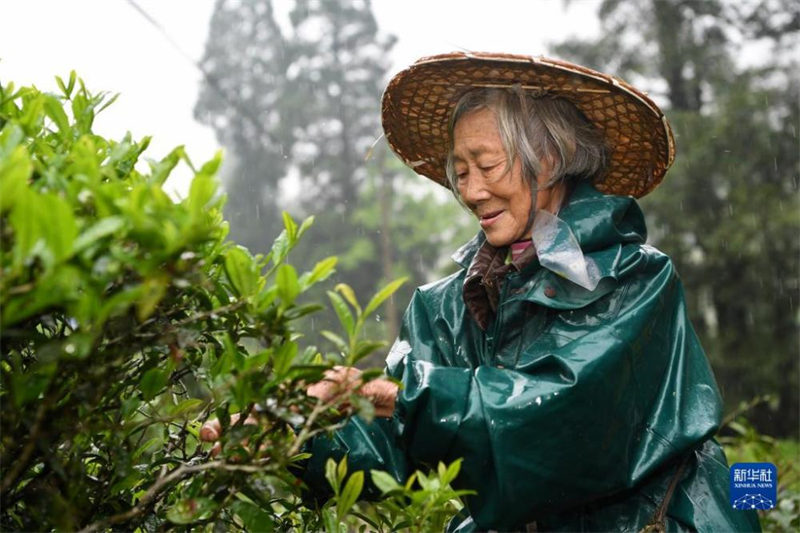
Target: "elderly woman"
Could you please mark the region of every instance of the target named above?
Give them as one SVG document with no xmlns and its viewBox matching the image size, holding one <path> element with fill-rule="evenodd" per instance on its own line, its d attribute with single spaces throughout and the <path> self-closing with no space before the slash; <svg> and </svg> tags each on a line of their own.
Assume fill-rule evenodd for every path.
<svg viewBox="0 0 800 533">
<path fill-rule="evenodd" d="M 383 97 L 383 124 L 389 145 L 415 171 L 451 189 L 480 222 L 480 232 L 453 256 L 460 269 L 449 277 L 417 289 L 405 314 L 402 330 L 387 359 L 387 373 L 402 382 L 400 389 L 387 380 L 372 381 L 361 392 L 373 400 L 382 418 L 370 425 L 356 418 L 332 438 L 317 438 L 304 479 L 312 488 L 321 487 L 324 459 L 347 453 L 351 470 L 382 468 L 402 478 L 409 469 L 464 458 L 457 486 L 477 490 L 449 530 L 624 531 L 665 528 L 671 531 L 740 531 L 760 529 L 754 513 L 732 509 L 728 499 L 728 470 L 722 450 L 712 438 L 720 424 L 721 402 L 711 369 L 687 317 L 680 280 L 668 256 L 647 245 L 643 215 L 634 199 L 654 190 L 673 161 L 674 149 L 670 126 L 652 100 L 620 80 L 570 63 L 511 55 L 458 53 L 424 58 L 392 79 Z M 357 371 L 339 368 L 308 392 L 324 398 Z"/>
</svg>

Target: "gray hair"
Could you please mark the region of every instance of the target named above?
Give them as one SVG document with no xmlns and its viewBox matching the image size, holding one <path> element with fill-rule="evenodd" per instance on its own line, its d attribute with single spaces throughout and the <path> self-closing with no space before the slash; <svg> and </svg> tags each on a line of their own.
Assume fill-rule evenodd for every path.
<svg viewBox="0 0 800 533">
<path fill-rule="evenodd" d="M 579 180 L 594 178 L 604 171 L 607 163 L 608 151 L 602 135 L 571 102 L 562 97 L 536 96 L 526 92 L 518 86 L 510 88 L 481 88 L 472 90 L 464 94 L 457 103 L 450 118 L 449 131 L 451 141 L 446 164 L 446 175 L 452 191 L 461 202 L 458 192 L 453 150 L 454 130 L 459 119 L 471 112 L 486 108 L 494 112 L 509 167 L 519 157 L 521 161 L 522 175 L 530 187 L 534 207 L 537 189 L 537 177 L 541 169 L 540 161 L 545 158 L 552 163 L 552 175 L 545 187 L 551 187 L 560 182 L 566 183 L 568 193 Z"/>
</svg>

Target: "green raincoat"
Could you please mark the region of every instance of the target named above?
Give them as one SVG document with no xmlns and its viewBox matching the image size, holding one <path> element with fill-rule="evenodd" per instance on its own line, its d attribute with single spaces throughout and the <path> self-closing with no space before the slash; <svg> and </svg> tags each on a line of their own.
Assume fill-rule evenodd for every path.
<svg viewBox="0 0 800 533">
<path fill-rule="evenodd" d="M 522 530 L 534 523 L 537 531 L 638 531 L 652 520 L 673 478 L 678 478 L 666 515 L 667 531 L 760 531 L 756 514 L 732 509 L 728 499 L 728 467 L 720 446 L 712 439 L 721 419 L 721 401 L 712 371 L 688 319 L 680 281 L 668 256 L 645 244 L 646 232 L 642 213 L 633 198 L 603 195 L 587 184 L 581 184 L 559 214 L 579 244 L 586 262 L 595 264 L 599 283 L 590 291 L 555 272 L 536 261 L 505 278 L 494 322 L 483 332 L 465 309 L 462 292 L 466 269 L 484 239 L 482 233 L 454 254 L 461 271 L 417 290 L 405 314 L 401 332 L 387 359 L 387 372 L 402 381 L 394 418 L 367 424 L 357 417 L 331 439 L 316 438 L 304 479 L 312 489 L 324 487 L 323 466 L 327 457 L 348 454 L 349 470 L 383 468 L 402 480 L 410 470 L 464 458 L 457 486 L 478 491 L 466 500 L 468 511 L 451 523 L 451 531 Z"/>
</svg>

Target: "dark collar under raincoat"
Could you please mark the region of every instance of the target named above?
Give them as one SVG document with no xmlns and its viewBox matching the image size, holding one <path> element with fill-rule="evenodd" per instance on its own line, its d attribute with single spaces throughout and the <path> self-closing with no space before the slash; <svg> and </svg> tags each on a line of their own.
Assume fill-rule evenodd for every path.
<svg viewBox="0 0 800 533">
<path fill-rule="evenodd" d="M 387 359 L 388 373 L 402 381 L 394 421 L 378 420 L 369 425 L 357 417 L 331 439 L 316 438 L 304 479 L 311 488 L 322 488 L 325 458 L 348 454 L 349 471 L 380 468 L 403 479 L 410 470 L 464 458 L 457 486 L 478 491 L 466 500 L 468 512 L 453 521 L 449 530 L 524 530 L 534 525 L 537 531 L 637 531 L 648 524 L 664 500 L 670 481 L 678 479 L 666 513 L 667 531 L 759 531 L 756 514 L 732 509 L 728 499 L 728 469 L 722 450 L 712 438 L 720 423 L 721 401 L 712 371 L 687 317 L 681 283 L 668 256 L 647 245 L 643 215 L 633 198 L 603 195 L 587 184 L 578 186 L 560 213 L 597 279 L 593 291 L 578 285 L 567 270 L 539 260 L 505 277 L 494 321 L 483 331 L 467 312 L 462 294 L 466 269 L 484 238 L 482 233 L 453 256 L 463 269 L 443 280 L 418 288 L 405 314 L 401 333 Z"/>
</svg>

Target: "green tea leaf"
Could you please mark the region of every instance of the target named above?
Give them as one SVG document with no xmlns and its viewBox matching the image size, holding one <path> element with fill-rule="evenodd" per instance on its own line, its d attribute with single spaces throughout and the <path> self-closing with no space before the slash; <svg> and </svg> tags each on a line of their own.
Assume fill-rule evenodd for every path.
<svg viewBox="0 0 800 533">
<path fill-rule="evenodd" d="M 42 203 L 41 207 L 45 210 L 40 216 L 47 247 L 52 254 L 52 260 L 56 263 L 63 261 L 71 255 L 77 234 L 77 225 L 70 205 L 59 196 L 48 194 L 41 197 Z"/>
<path fill-rule="evenodd" d="M 358 315 L 361 315 L 361 308 L 358 303 L 357 299 L 353 290 L 349 285 L 342 283 L 336 285 L 334 289 L 338 292 L 342 294 L 345 298 L 356 310 Z"/>
<path fill-rule="evenodd" d="M 325 527 L 326 533 L 338 533 L 340 524 L 337 518 L 335 513 L 332 509 L 328 508 L 324 508 L 322 511 L 322 516 Z"/>
<path fill-rule="evenodd" d="M 142 293 L 136 303 L 137 313 L 137 318 L 141 323 L 148 318 L 155 310 L 161 300 L 164 296 L 168 287 L 170 280 L 167 275 L 160 273 L 154 276 L 146 278 L 141 285 L 142 289 Z"/>
<path fill-rule="evenodd" d="M 300 283 L 303 290 L 317 283 L 326 279 L 335 272 L 335 266 L 339 259 L 333 255 L 317 263 L 314 268 L 310 273 L 305 273 L 300 279 Z"/>
<path fill-rule="evenodd" d="M 327 293 L 339 320 L 348 335 L 352 337 L 355 333 L 355 320 L 350 310 L 345 302 L 336 292 L 328 291 Z"/>
<path fill-rule="evenodd" d="M 297 240 L 297 225 L 288 212 L 284 211 L 282 213 L 283 222 L 290 242 L 293 243 Z"/>
<path fill-rule="evenodd" d="M 163 439 L 161 436 L 157 436 L 150 439 L 136 449 L 132 454 L 132 458 L 137 459 L 146 451 L 150 448 L 159 445 L 163 444 Z"/>
<path fill-rule="evenodd" d="M 139 387 L 143 397 L 147 402 L 152 399 L 167 385 L 169 374 L 166 370 L 156 367 L 145 372 L 140 381 Z"/>
<path fill-rule="evenodd" d="M 274 264 L 277 265 L 283 262 L 289 251 L 289 240 L 285 230 L 278 235 L 274 241 L 271 249 L 272 259 Z"/>
<path fill-rule="evenodd" d="M 319 304 L 306 304 L 292 309 L 287 312 L 285 316 L 289 319 L 294 320 L 302 317 L 319 311 L 325 309 L 325 307 Z"/>
<path fill-rule="evenodd" d="M 443 484 L 448 484 L 455 480 L 460 470 L 462 459 L 458 459 L 454 461 L 447 467 L 444 475 L 440 475 Z"/>
<path fill-rule="evenodd" d="M 204 212 L 213 198 L 216 192 L 216 182 L 212 177 L 206 174 L 196 174 L 190 185 L 189 195 L 186 201 L 189 208 L 196 215 Z"/>
<path fill-rule="evenodd" d="M 9 220 L 15 233 L 14 264 L 18 266 L 30 262 L 36 257 L 40 257 L 48 269 L 71 256 L 77 232 L 76 221 L 71 209 L 65 200 L 53 194 L 37 194 L 31 191 L 24 191 L 12 210 Z"/>
<path fill-rule="evenodd" d="M 324 330 L 319 333 L 322 335 L 333 343 L 342 354 L 347 354 L 348 346 L 346 342 L 339 336 L 334 333 L 327 330 Z"/>
<path fill-rule="evenodd" d="M 374 311 L 402 285 L 408 280 L 407 276 L 393 281 L 388 284 L 375 294 L 364 310 L 364 315 L 369 315 Z"/>
<path fill-rule="evenodd" d="M 45 99 L 44 104 L 44 108 L 48 117 L 50 117 L 57 126 L 62 137 L 66 139 L 71 131 L 68 118 L 63 109 L 61 102 L 56 97 L 48 95 Z"/>
<path fill-rule="evenodd" d="M 26 188 L 33 169 L 32 163 L 25 147 L 21 146 L 17 146 L 9 155 L 0 159 L 0 213 L 8 211 L 15 205 L 19 205 L 25 201 L 24 196 L 27 192 Z"/>
<path fill-rule="evenodd" d="M 325 477 L 329 484 L 335 494 L 339 494 L 339 480 L 337 474 L 337 467 L 336 463 L 333 458 L 328 458 L 325 464 Z"/>
<path fill-rule="evenodd" d="M 72 92 L 75 86 L 76 81 L 77 77 L 77 74 L 75 70 L 70 70 L 69 82 L 67 86 L 67 90 L 68 96 L 71 95 Z"/>
<path fill-rule="evenodd" d="M 296 342 L 287 341 L 277 348 L 273 357 L 274 365 L 274 371 L 277 376 L 284 376 L 288 370 L 298 353 L 298 346 Z"/>
<path fill-rule="evenodd" d="M 376 350 L 387 346 L 387 343 L 383 341 L 359 341 L 356 345 L 353 354 L 351 354 L 352 359 L 352 363 L 356 363 Z"/>
<path fill-rule="evenodd" d="M 238 295 L 245 297 L 251 296 L 256 292 L 258 285 L 259 277 L 254 260 L 247 249 L 241 246 L 238 246 L 227 249 L 224 262 L 225 272 L 228 278 Z"/>
<path fill-rule="evenodd" d="M 196 497 L 198 498 L 189 498 L 178 502 L 169 509 L 166 514 L 166 518 L 172 523 L 181 525 L 188 524 L 209 518 L 218 506 L 211 498 Z"/>
<path fill-rule="evenodd" d="M 56 76 L 55 79 L 58 86 L 66 98 L 70 98 L 70 93 L 64 83 L 62 78 L 60 76 Z"/>
<path fill-rule="evenodd" d="M 57 362 L 49 362 L 42 364 L 38 364 L 26 374 L 18 373 L 12 374 L 12 379 L 14 395 L 13 394 L 15 407 L 21 407 L 30 402 L 38 399 L 52 380 L 58 368 Z"/>
<path fill-rule="evenodd" d="M 166 156 L 158 162 L 150 162 L 151 173 L 151 182 L 159 186 L 163 185 L 166 180 L 181 159 L 181 155 L 183 152 L 183 147 L 178 147 L 174 149 Z"/>
<path fill-rule="evenodd" d="M 344 517 L 356 502 L 361 493 L 363 487 L 364 477 L 363 471 L 359 471 L 352 474 L 345 485 L 337 501 L 337 515 L 340 517 Z"/>
<path fill-rule="evenodd" d="M 74 245 L 74 252 L 77 253 L 99 240 L 114 233 L 124 226 L 124 218 L 117 216 L 109 216 L 102 219 L 81 233 L 76 239 Z"/>
<path fill-rule="evenodd" d="M 283 303 L 284 308 L 292 304 L 300 292 L 300 287 L 296 271 L 293 266 L 286 264 L 282 264 L 277 268 L 276 279 L 276 284 L 278 288 L 278 294 Z"/>
<path fill-rule="evenodd" d="M 337 466 L 336 473 L 337 479 L 340 485 L 343 482 L 347 474 L 347 456 L 342 457 Z"/>
<path fill-rule="evenodd" d="M 216 174 L 222 162 L 222 151 L 218 150 L 212 159 L 203 164 L 199 172 L 201 174 L 212 176 Z"/>
<path fill-rule="evenodd" d="M 359 417 L 369 424 L 371 424 L 375 417 L 375 405 L 368 399 L 359 395 L 352 395 L 350 401 Z"/>
<path fill-rule="evenodd" d="M 276 300 L 278 293 L 278 289 L 276 285 L 270 285 L 267 287 L 262 287 L 255 300 L 254 305 L 258 311 L 264 311 Z"/>
<path fill-rule="evenodd" d="M 247 531 L 254 532 L 271 532 L 275 530 L 275 525 L 271 514 L 264 511 L 252 503 L 243 501 L 236 501 L 231 506 L 231 511 L 241 519 L 243 524 Z"/>
<path fill-rule="evenodd" d="M 389 474 L 383 471 L 375 470 L 370 471 L 371 478 L 375 486 L 384 494 L 396 490 L 401 490 L 402 486 Z"/>
<path fill-rule="evenodd" d="M 199 408 L 205 404 L 204 400 L 197 398 L 189 398 L 182 401 L 176 405 L 170 408 L 169 412 L 171 416 L 180 416 L 189 413 L 198 411 Z"/>
<path fill-rule="evenodd" d="M 314 216 L 309 216 L 304 220 L 296 234 L 297 239 L 301 238 L 304 234 L 313 224 L 315 219 Z"/>
<path fill-rule="evenodd" d="M 25 138 L 24 132 L 18 124 L 11 122 L 5 125 L 0 131 L 0 162 L 4 158 L 9 156 L 12 152 L 18 148 L 25 148 L 20 146 L 23 142 Z"/>
</svg>

